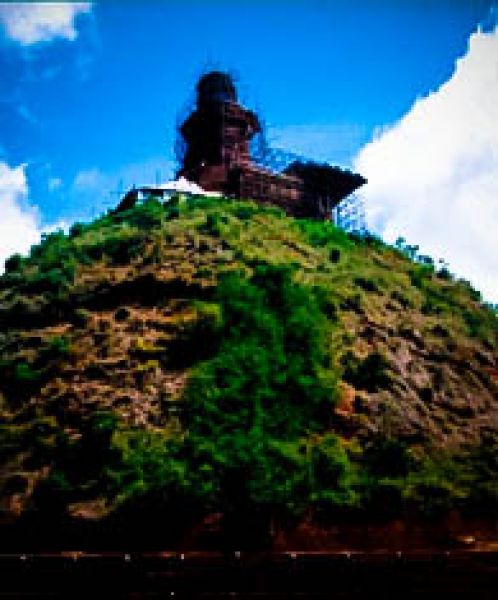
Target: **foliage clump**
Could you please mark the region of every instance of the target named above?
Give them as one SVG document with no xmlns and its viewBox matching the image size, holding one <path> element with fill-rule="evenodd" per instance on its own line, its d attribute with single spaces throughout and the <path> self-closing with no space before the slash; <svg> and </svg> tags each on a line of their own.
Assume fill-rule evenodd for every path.
<svg viewBox="0 0 498 600">
<path fill-rule="evenodd" d="M 221 278 L 216 297 L 222 308 L 223 324 L 219 349 L 214 357 L 199 365 L 193 372 L 185 396 L 185 422 L 192 459 L 202 467 L 200 473 L 209 474 L 209 483 L 199 484 L 199 489 L 211 489 L 211 503 L 224 503 L 235 492 L 253 503 L 270 502 L 272 485 L 268 473 L 282 472 L 278 502 L 290 505 L 295 503 L 292 470 L 299 467 L 299 447 L 308 436 L 324 432 L 329 427 L 336 395 L 336 377 L 331 368 L 331 358 L 325 335 L 328 325 L 311 290 L 294 284 L 290 268 L 262 264 L 255 267 L 252 278 L 248 280 L 233 272 Z"/>
<path fill-rule="evenodd" d="M 353 385 L 356 389 L 363 390 L 370 392 L 376 392 L 380 390 L 389 387 L 391 380 L 389 373 L 389 364 L 384 355 L 378 351 L 374 351 L 369 354 L 363 359 L 358 358 L 349 350 L 342 359 L 344 370 L 343 376 L 345 381 Z"/>
</svg>

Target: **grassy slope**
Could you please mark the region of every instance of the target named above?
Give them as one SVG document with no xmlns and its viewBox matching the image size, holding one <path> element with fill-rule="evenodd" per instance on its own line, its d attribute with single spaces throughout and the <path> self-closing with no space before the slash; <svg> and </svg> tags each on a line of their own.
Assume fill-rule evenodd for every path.
<svg viewBox="0 0 498 600">
<path fill-rule="evenodd" d="M 445 511 L 455 506 L 470 510 L 491 510 L 497 498 L 497 320 L 466 282 L 456 282 L 430 265 L 409 260 L 405 253 L 372 239 L 354 240 L 330 224 L 292 220 L 278 210 L 244 202 L 199 200 L 163 208 L 153 203 L 73 229 L 69 235 L 51 234 L 26 259 L 12 258 L 0 283 L 0 412 L 1 499 L 5 523 L 36 508 L 43 514 L 69 514 L 82 518 L 178 507 L 186 515 L 221 512 L 234 521 L 246 514 L 304 516 L 326 521 L 346 511 L 373 515 Z"/>
</svg>

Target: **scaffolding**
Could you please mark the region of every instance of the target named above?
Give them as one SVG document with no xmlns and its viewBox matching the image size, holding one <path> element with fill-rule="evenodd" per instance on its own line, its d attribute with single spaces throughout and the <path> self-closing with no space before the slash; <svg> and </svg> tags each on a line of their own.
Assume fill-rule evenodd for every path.
<svg viewBox="0 0 498 600">
<path fill-rule="evenodd" d="M 364 203 L 360 194 L 351 194 L 340 202 L 333 210 L 333 219 L 336 225 L 349 233 L 364 235 L 368 232 L 365 211 Z"/>
<path fill-rule="evenodd" d="M 297 162 L 306 163 L 311 160 L 292 152 L 278 148 L 269 146 L 264 131 L 260 134 L 256 135 L 251 144 L 251 158 L 257 165 L 275 172 L 280 173 L 284 172 L 289 166 Z M 364 203 L 360 194 L 353 194 L 346 197 L 332 210 L 331 219 L 337 226 L 349 233 L 353 233 L 364 235 L 368 232 L 367 227 Z"/>
</svg>

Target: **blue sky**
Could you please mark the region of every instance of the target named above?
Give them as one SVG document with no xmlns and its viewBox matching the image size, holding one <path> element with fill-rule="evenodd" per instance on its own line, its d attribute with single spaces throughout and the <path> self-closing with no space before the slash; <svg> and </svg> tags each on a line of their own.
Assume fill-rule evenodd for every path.
<svg viewBox="0 0 498 600">
<path fill-rule="evenodd" d="M 117 201 L 117 187 L 154 181 L 158 170 L 163 180 L 174 171 L 173 147 L 177 117 L 192 100 L 196 78 L 208 68 L 225 68 L 237 76 L 242 100 L 264 117 L 270 141 L 277 146 L 342 165 L 364 166 L 370 181 L 385 147 L 383 133 L 403 123 L 420 101 L 435 96 L 454 77 L 456 60 L 468 56 L 479 24 L 486 24 L 478 35 L 497 37 L 492 2 L 485 0 L 337 0 L 217 2 L 211 1 L 108 2 L 89 4 L 28 5 L 0 4 L 0 201 L 18 208 L 40 229 L 58 223 L 90 218 Z M 392 207 L 375 212 L 384 201 L 373 194 L 373 220 L 379 233 L 393 236 Z M 404 169 L 407 163 L 396 164 L 397 151 L 387 157 L 390 170 Z M 432 252 L 444 255 L 447 248 L 430 247 Z M 400 234 L 410 237 L 400 220 Z M 4 241 L 5 253 L 14 246 Z M 486 50 L 494 55 L 495 45 Z M 388 166 L 383 162 L 378 174 Z"/>
</svg>

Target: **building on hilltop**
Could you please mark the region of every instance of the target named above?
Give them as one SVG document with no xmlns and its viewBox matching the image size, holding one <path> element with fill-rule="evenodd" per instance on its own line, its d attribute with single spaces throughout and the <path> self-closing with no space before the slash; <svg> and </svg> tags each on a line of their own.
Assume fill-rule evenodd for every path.
<svg viewBox="0 0 498 600">
<path fill-rule="evenodd" d="M 238 103 L 236 90 L 230 75 L 215 71 L 202 76 L 197 85 L 197 107 L 179 128 L 185 144 L 183 163 L 178 175 L 198 183 L 203 189 L 221 192 L 225 195 L 251 199 L 280 206 L 292 216 L 331 219 L 333 209 L 346 197 L 366 182 L 362 176 L 332 166 L 305 161 L 295 161 L 281 173 L 274 172 L 257 164 L 251 159 L 249 147 L 252 137 L 262 130 L 257 116 Z"/>
<path fill-rule="evenodd" d="M 366 182 L 362 176 L 339 168 L 294 157 L 284 170 L 278 172 L 254 160 L 250 151 L 250 143 L 254 136 L 261 133 L 261 124 L 256 114 L 242 106 L 238 101 L 235 87 L 231 77 L 225 73 L 214 71 L 203 75 L 197 83 L 196 107 L 181 125 L 179 132 L 184 150 L 181 159 L 182 165 L 177 174 L 177 181 L 155 186 L 144 186 L 130 190 L 121 201 L 116 210 L 125 210 L 143 199 L 154 197 L 167 201 L 173 192 L 184 191 L 186 195 L 211 195 L 220 194 L 231 197 L 252 199 L 262 203 L 278 205 L 292 216 L 335 220 L 340 226 L 338 203 L 349 196 L 348 203 L 355 209 L 354 197 L 349 195 Z M 352 211 L 350 205 L 347 214 Z"/>
</svg>

